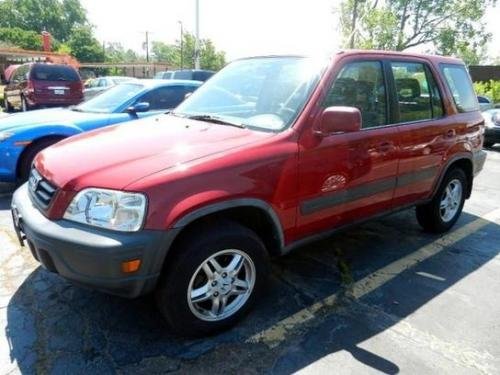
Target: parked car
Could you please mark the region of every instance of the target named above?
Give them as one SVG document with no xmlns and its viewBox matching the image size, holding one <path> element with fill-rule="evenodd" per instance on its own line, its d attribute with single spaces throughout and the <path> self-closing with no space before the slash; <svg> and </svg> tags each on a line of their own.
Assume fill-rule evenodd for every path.
<svg viewBox="0 0 500 375">
<path fill-rule="evenodd" d="M 28 63 L 20 66 L 13 72 L 4 90 L 4 103 L 5 111 L 9 112 L 14 109 L 19 109 L 24 112 L 33 109 L 41 107 L 58 106 L 56 107 L 74 105 L 80 103 L 83 98 L 83 86 L 78 72 L 72 67 L 68 65 L 62 65 L 43 63 Z"/>
<path fill-rule="evenodd" d="M 489 98 L 485 96 L 477 96 L 481 112 L 482 111 L 484 111 L 495 108 L 494 107 L 494 102 Z"/>
<path fill-rule="evenodd" d="M 493 109 L 483 112 L 483 116 L 485 121 L 485 134 L 484 147 L 490 148 L 495 144 L 500 142 L 500 109 Z"/>
<path fill-rule="evenodd" d="M 215 72 L 209 70 L 205 70 L 185 69 L 186 70 L 163 71 L 156 73 L 154 77 L 156 79 L 173 79 L 194 80 L 201 81 L 203 82 L 209 79 Z"/>
<path fill-rule="evenodd" d="M 132 77 L 116 76 L 108 76 L 106 77 L 102 77 L 91 79 L 86 82 L 84 86 L 84 100 L 87 100 L 97 95 L 118 84 L 128 82 L 136 79 Z"/>
<path fill-rule="evenodd" d="M 36 154 L 43 149 L 67 137 L 87 131 L 165 112 L 170 109 L 176 107 L 186 96 L 200 86 L 201 82 L 174 80 L 167 81 L 149 80 L 138 80 L 113 87 L 104 93 L 77 106 L 66 109 L 61 108 L 40 110 L 27 113 L 13 114 L 5 118 L 0 119 L 0 182 L 8 182 L 23 181 L 27 179 L 32 161 Z"/>
<path fill-rule="evenodd" d="M 211 333 L 228 327 L 243 317 L 264 290 L 269 272 L 269 257 L 284 254 L 308 242 L 322 238 L 346 226 L 415 205 L 418 222 L 427 230 L 438 233 L 448 231 L 459 218 L 465 200 L 471 195 L 474 176 L 482 169 L 486 153 L 482 151 L 483 120 L 464 62 L 453 58 L 373 51 L 345 51 L 326 61 L 291 56 L 242 59 L 229 64 L 168 115 L 76 136 L 44 150 L 36 157 L 29 181 L 14 193 L 12 209 L 15 226 L 22 243 L 27 243 L 36 258 L 49 270 L 79 284 L 131 298 L 155 290 L 158 306 L 170 327 L 181 334 L 196 335 Z"/>
</svg>

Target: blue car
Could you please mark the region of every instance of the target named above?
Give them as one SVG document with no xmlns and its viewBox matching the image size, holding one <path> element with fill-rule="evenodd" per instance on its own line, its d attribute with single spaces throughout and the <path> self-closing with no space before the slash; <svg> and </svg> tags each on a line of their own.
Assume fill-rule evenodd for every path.
<svg viewBox="0 0 500 375">
<path fill-rule="evenodd" d="M 26 180 L 33 160 L 37 153 L 43 149 L 65 138 L 84 132 L 165 112 L 175 107 L 184 99 L 186 95 L 196 90 L 202 83 L 197 81 L 171 80 L 138 80 L 118 85 L 91 99 L 77 106 L 66 108 L 46 109 L 11 115 L 0 119 L 0 182 L 22 182 Z"/>
</svg>

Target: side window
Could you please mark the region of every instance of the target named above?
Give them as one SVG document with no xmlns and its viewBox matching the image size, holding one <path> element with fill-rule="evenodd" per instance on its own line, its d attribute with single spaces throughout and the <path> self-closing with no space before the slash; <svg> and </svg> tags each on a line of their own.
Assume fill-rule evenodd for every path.
<svg viewBox="0 0 500 375">
<path fill-rule="evenodd" d="M 395 84 L 399 113 L 399 122 L 408 122 L 425 120 L 433 118 L 432 89 L 427 78 L 427 73 L 424 64 L 420 63 L 406 62 L 392 62 L 391 65 Z"/>
<path fill-rule="evenodd" d="M 456 64 L 441 64 L 441 68 L 447 84 L 452 94 L 456 106 L 459 112 L 467 112 L 474 111 L 479 109 L 477 99 L 474 92 L 470 78 L 464 66 Z"/>
<path fill-rule="evenodd" d="M 440 92 L 432 73 L 428 67 L 421 63 L 407 62 L 391 62 L 393 77 L 394 77 L 399 114 L 399 122 L 408 122 L 425 120 L 442 117 L 444 113 L 442 100 Z"/>
<path fill-rule="evenodd" d="M 330 89 L 323 105 L 324 107 L 337 106 L 343 106 L 356 107 L 361 111 L 362 117 L 362 127 L 367 128 L 386 125 L 387 121 L 386 91 L 381 61 L 364 61 L 362 62 L 355 62 L 346 64 L 341 70 Z"/>
<path fill-rule="evenodd" d="M 175 107 L 182 102 L 184 98 L 187 91 L 185 87 L 181 86 L 171 86 L 169 87 L 164 87 L 158 88 L 146 94 L 137 101 L 140 102 L 148 102 L 150 105 L 150 110 L 165 110 L 170 109 Z"/>
</svg>

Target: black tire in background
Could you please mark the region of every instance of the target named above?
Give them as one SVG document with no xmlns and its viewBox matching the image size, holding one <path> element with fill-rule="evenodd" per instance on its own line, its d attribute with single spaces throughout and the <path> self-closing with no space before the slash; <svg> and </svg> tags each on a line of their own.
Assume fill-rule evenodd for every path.
<svg viewBox="0 0 500 375">
<path fill-rule="evenodd" d="M 483 147 L 484 148 L 490 148 L 494 146 L 495 142 L 485 141 L 484 140 Z"/>
<path fill-rule="evenodd" d="M 6 113 L 10 113 L 12 111 L 12 107 L 11 107 L 9 102 L 8 101 L 6 96 L 4 94 L 4 109 Z"/>
<path fill-rule="evenodd" d="M 31 144 L 27 148 L 23 153 L 18 163 L 18 184 L 22 184 L 28 179 L 32 163 L 37 154 L 44 149 L 56 143 L 63 138 L 46 138 Z"/>
<path fill-rule="evenodd" d="M 157 304 L 170 329 L 174 332 L 183 336 L 199 336 L 216 333 L 230 327 L 241 319 L 249 310 L 262 292 L 269 274 L 269 265 L 268 254 L 262 241 L 253 231 L 235 222 L 229 221 L 223 221 L 211 226 L 197 227 L 182 238 L 172 250 L 176 253 L 166 259 L 166 264 L 156 292 Z M 253 285 L 242 305 L 229 316 L 213 321 L 204 320 L 193 313 L 193 303 L 189 301 L 192 282 L 202 269 L 207 259 L 225 251 L 237 251 L 249 257 L 254 267 L 255 276 Z M 209 279 L 201 284 L 211 285 Z M 208 299 L 205 303 L 212 304 L 213 302 Z"/>
<path fill-rule="evenodd" d="M 459 168 L 453 168 L 446 173 L 432 201 L 427 204 L 417 206 L 416 211 L 417 220 L 424 230 L 434 233 L 442 233 L 448 231 L 455 223 L 458 219 L 462 211 L 468 186 L 467 178 L 464 171 Z M 456 184 L 457 180 L 461 186 L 461 195 L 460 200 L 457 204 L 456 209 L 457 209 L 453 216 L 447 220 L 443 220 L 443 213 L 441 205 L 445 195 L 445 191 L 451 182 Z"/>
</svg>

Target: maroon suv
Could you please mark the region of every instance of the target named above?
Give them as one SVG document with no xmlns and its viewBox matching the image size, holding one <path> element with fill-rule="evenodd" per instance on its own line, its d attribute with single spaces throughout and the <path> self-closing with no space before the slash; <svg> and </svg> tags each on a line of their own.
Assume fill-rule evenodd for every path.
<svg viewBox="0 0 500 375">
<path fill-rule="evenodd" d="M 19 109 L 25 111 L 39 107 L 60 106 L 66 106 L 78 104 L 83 100 L 83 85 L 80 77 L 75 68 L 67 65 L 61 65 L 42 63 L 29 63 L 21 65 L 17 68 L 10 78 L 4 90 L 4 98 L 5 110 L 8 112 L 14 109 Z"/>
</svg>

